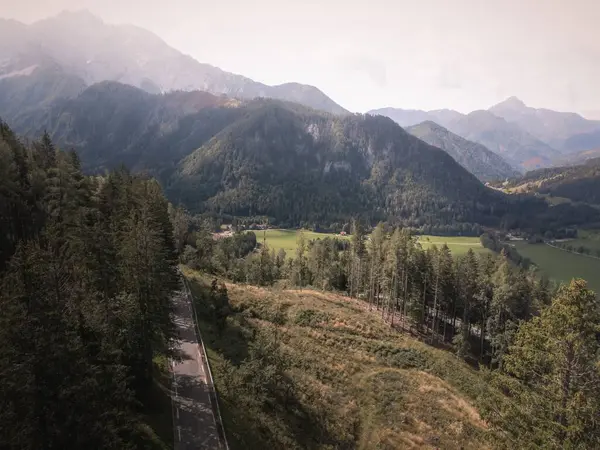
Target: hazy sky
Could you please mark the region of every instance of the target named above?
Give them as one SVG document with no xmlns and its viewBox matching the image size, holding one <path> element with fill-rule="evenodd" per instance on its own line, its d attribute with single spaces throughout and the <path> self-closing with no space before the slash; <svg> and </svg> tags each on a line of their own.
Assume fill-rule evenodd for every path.
<svg viewBox="0 0 600 450">
<path fill-rule="evenodd" d="M 296 0 L 0 0 L 0 16 L 30 22 L 55 14 L 64 9 L 88 9 L 110 23 L 130 23 L 152 30 L 171 45 L 203 62 L 270 84 L 294 81 L 315 85 L 343 106 L 356 112 L 386 106 L 423 109 L 452 108 L 464 112 L 488 107 L 514 94 L 532 106 L 583 112 L 600 110 L 600 0 Z"/>
</svg>

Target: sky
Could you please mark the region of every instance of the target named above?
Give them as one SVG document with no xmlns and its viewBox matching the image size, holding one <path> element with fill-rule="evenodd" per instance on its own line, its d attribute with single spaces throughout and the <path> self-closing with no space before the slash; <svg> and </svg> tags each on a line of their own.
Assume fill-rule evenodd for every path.
<svg viewBox="0 0 600 450">
<path fill-rule="evenodd" d="M 294 81 L 316 86 L 345 108 L 358 112 L 389 106 L 407 109 L 432 109 L 449 108 L 464 112 L 486 108 L 511 96 L 517 96 L 530 106 L 577 112 L 600 119 L 600 0 L 295 0 L 0 0 L 0 16 L 28 23 L 56 14 L 63 10 L 87 9 L 110 23 L 128 23 L 145 28 L 157 34 L 170 45 L 202 62 L 270 84 Z"/>
</svg>

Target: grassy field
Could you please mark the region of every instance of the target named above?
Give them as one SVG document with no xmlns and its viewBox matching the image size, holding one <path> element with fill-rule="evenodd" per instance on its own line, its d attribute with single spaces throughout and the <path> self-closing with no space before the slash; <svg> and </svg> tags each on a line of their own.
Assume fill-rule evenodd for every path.
<svg viewBox="0 0 600 450">
<path fill-rule="evenodd" d="M 280 249 L 284 249 L 288 257 L 294 257 L 296 252 L 297 242 L 301 232 L 304 236 L 306 242 L 316 239 L 321 239 L 327 237 L 334 237 L 342 239 L 349 239 L 349 236 L 341 236 L 337 234 L 319 233 L 305 230 L 285 229 L 271 229 L 263 231 L 254 231 L 257 237 L 257 241 L 262 244 L 264 236 L 266 239 L 266 243 L 269 248 L 273 248 L 277 251 Z"/>
<path fill-rule="evenodd" d="M 473 249 L 474 252 L 483 254 L 492 252 L 488 249 L 484 248 L 481 244 L 479 237 L 451 237 L 439 236 L 421 235 L 418 239 L 423 248 L 427 248 L 434 245 L 441 246 L 445 243 L 450 249 L 454 255 L 458 255 L 467 253 L 469 249 Z"/>
<path fill-rule="evenodd" d="M 579 230 L 579 237 L 576 239 L 567 241 L 569 244 L 575 247 L 582 246 L 594 250 L 600 249 L 600 233 L 596 231 L 591 231 Z"/>
<path fill-rule="evenodd" d="M 208 280 L 192 270 L 184 270 L 196 299 L 200 325 L 219 394 L 225 428 L 231 449 L 382 449 L 415 448 L 480 449 L 501 447 L 498 436 L 480 416 L 477 406 L 480 400 L 498 402 L 498 393 L 492 390 L 481 374 L 450 353 L 430 347 L 389 327 L 377 313 L 367 311 L 365 303 L 335 294 L 310 291 L 264 289 L 248 286 L 227 284 L 231 311 L 224 330 L 216 330 Z"/>
<path fill-rule="evenodd" d="M 568 282 L 573 278 L 579 277 L 587 280 L 590 287 L 600 294 L 600 260 L 595 259 L 571 253 L 542 244 L 529 244 L 523 241 L 519 242 L 515 241 L 514 244 L 516 248 L 521 255 L 530 259 L 538 266 L 540 270 L 550 278 L 557 281 Z"/>
<path fill-rule="evenodd" d="M 486 253 L 490 251 L 482 247 L 478 237 L 447 237 L 422 235 L 424 236 L 419 236 L 419 241 L 424 248 L 427 248 L 434 245 L 440 246 L 446 243 L 454 254 L 464 254 L 471 248 L 478 253 Z M 264 235 L 267 245 L 275 250 L 284 249 L 288 256 L 294 256 L 297 246 L 297 242 L 300 230 L 293 230 L 272 229 L 263 231 L 255 231 L 258 242 L 262 243 Z M 302 232 L 306 241 L 328 237 L 334 237 L 342 239 L 349 239 L 349 236 L 341 236 L 337 234 L 318 233 L 304 230 Z"/>
</svg>

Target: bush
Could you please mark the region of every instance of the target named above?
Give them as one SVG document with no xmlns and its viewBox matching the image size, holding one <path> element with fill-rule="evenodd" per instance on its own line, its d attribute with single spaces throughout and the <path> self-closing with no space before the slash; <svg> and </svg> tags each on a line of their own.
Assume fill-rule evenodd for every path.
<svg viewBox="0 0 600 450">
<path fill-rule="evenodd" d="M 295 324 L 302 326 L 315 327 L 320 325 L 329 321 L 332 315 L 325 313 L 321 312 L 310 309 L 306 309 L 300 311 L 295 318 Z"/>
</svg>

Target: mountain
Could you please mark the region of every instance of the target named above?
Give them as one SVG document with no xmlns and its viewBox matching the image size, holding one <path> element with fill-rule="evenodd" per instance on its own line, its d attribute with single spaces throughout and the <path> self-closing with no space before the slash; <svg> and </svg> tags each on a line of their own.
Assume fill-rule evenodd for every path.
<svg viewBox="0 0 600 450">
<path fill-rule="evenodd" d="M 445 128 L 431 121 L 426 122 L 406 128 L 409 133 L 428 143 L 445 151 L 457 161 L 462 166 L 481 180 L 486 181 L 510 178 L 515 176 L 519 173 L 499 156 L 482 145 L 465 139 L 451 132 Z"/>
<path fill-rule="evenodd" d="M 28 115 L 31 111 L 49 108 L 58 100 L 73 98 L 80 94 L 86 87 L 85 82 L 80 78 L 65 71 L 63 67 L 50 59 L 41 57 L 33 58 L 23 55 L 8 61 L 0 62 L 0 117 L 9 120 L 13 123 L 18 123 L 23 121 L 22 117 Z M 28 133 L 28 129 L 19 129 L 19 132 Z"/>
<path fill-rule="evenodd" d="M 28 137 L 38 137 L 46 130 L 61 147 L 74 149 L 79 152 L 85 170 L 98 172 L 124 164 L 135 171 L 146 170 L 156 175 L 165 174 L 172 170 L 180 159 L 193 151 L 242 114 L 237 108 L 241 102 L 199 91 L 186 92 L 180 91 L 154 95 L 132 86 L 107 81 L 90 86 L 74 97 L 61 99 L 48 106 L 30 110 L 15 117 L 10 121 L 16 131 L 26 132 Z"/>
<path fill-rule="evenodd" d="M 565 153 L 571 154 L 572 153 L 579 153 L 600 148 L 600 129 L 587 133 L 583 133 L 574 135 L 568 138 L 562 143 L 562 147 Z"/>
<path fill-rule="evenodd" d="M 142 171 L 159 178 L 173 204 L 182 203 L 193 211 L 220 215 L 269 216 L 272 224 L 289 227 L 306 226 L 337 229 L 353 217 L 361 217 L 370 223 L 383 220 L 414 227 L 423 232 L 443 234 L 478 234 L 481 230 L 480 225 L 551 230 L 581 222 L 581 215 L 565 208 L 549 211 L 545 202 L 531 198 L 511 197 L 487 188 L 445 152 L 416 138 L 386 117 L 354 115 L 338 116 L 314 110 L 295 103 L 266 99 L 240 101 L 199 91 L 152 94 L 135 87 L 114 82 L 102 82 L 89 87 L 74 97 L 55 100 L 50 105 L 26 111 L 16 117 L 15 128 L 28 130 L 28 138 L 35 138 L 47 130 L 60 148 L 76 150 L 87 173 L 100 173 L 123 164 L 137 172 Z"/>
<path fill-rule="evenodd" d="M 445 126 L 448 124 L 460 119 L 464 115 L 456 111 L 447 109 L 427 111 L 419 110 L 407 110 L 396 108 L 386 107 L 388 108 L 375 109 L 367 112 L 367 114 L 376 115 L 382 115 L 390 118 L 403 127 L 407 127 L 419 124 L 423 122 L 430 121 Z"/>
<path fill-rule="evenodd" d="M 600 205 L 600 157 L 586 161 L 583 165 L 543 169 L 529 172 L 523 176 L 508 181 L 503 187 L 510 191 L 531 192 L 568 199 L 574 202 L 582 202 L 595 205 Z"/>
<path fill-rule="evenodd" d="M 529 169 L 549 166 L 554 158 L 559 157 L 560 153 L 543 142 L 528 133 L 518 126 L 485 110 L 478 110 L 470 113 L 447 124 L 448 129 L 464 138 L 481 144 L 502 157 L 516 167 L 523 169 Z"/>
<path fill-rule="evenodd" d="M 600 148 L 594 148 L 596 149 L 587 150 L 562 156 L 562 157 L 555 161 L 555 165 L 558 167 L 568 166 L 579 165 L 585 164 L 588 160 L 596 158 L 600 158 Z"/>
<path fill-rule="evenodd" d="M 593 148 L 600 145 L 600 121 L 589 120 L 576 113 L 566 112 L 559 112 L 547 109 L 530 107 L 514 96 L 490 108 L 489 111 L 495 115 L 515 124 L 535 137 L 555 148 L 569 153 Z M 584 141 L 586 135 L 589 141 Z"/>
<path fill-rule="evenodd" d="M 414 137 L 387 118 L 357 115 L 342 117 L 331 116 L 291 105 L 266 101 L 249 115 L 227 127 L 183 161 L 178 177 L 169 190 L 170 195 L 197 210 L 206 208 L 233 215 L 268 215 L 288 224 L 307 222 L 329 223 L 345 220 L 355 214 L 368 214 L 373 218 L 393 218 L 414 224 L 420 221 L 436 221 L 444 223 L 467 222 L 486 222 L 489 211 L 476 211 L 475 203 L 483 205 L 493 203 L 496 193 L 488 189 L 444 152 Z"/>
<path fill-rule="evenodd" d="M 391 118 L 402 126 L 411 126 L 426 121 L 434 122 L 465 139 L 481 144 L 507 161 L 514 167 L 521 170 L 548 166 L 552 165 L 552 160 L 561 154 L 545 143 L 531 135 L 516 124 L 510 123 L 488 111 L 481 110 L 465 115 L 453 110 L 438 110 L 428 111 L 385 108 L 378 110 L 372 110 L 368 114 L 380 114 Z"/>
<path fill-rule="evenodd" d="M 289 83 L 276 86 L 269 86 L 239 75 L 229 73 L 208 64 L 201 63 L 169 46 L 157 36 L 146 30 L 129 25 L 109 25 L 87 11 L 62 12 L 58 16 L 27 25 L 12 21 L 3 21 L 4 28 L 0 32 L 3 42 L 14 42 L 14 45 L 0 45 L 0 60 L 11 60 L 26 55 L 32 59 L 36 57 L 55 60 L 67 72 L 82 79 L 88 85 L 102 81 L 117 81 L 141 88 L 151 93 L 168 92 L 174 90 L 202 90 L 218 95 L 225 94 L 231 97 L 246 99 L 258 97 L 269 97 L 292 101 L 332 113 L 343 114 L 348 112 L 315 87 L 296 83 Z"/>
</svg>

